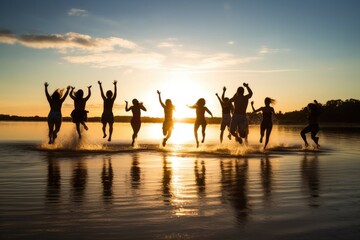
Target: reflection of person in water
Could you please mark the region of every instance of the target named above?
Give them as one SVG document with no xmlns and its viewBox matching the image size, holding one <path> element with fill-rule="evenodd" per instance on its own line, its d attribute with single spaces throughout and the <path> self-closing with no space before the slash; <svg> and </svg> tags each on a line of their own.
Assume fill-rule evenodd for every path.
<svg viewBox="0 0 360 240">
<path fill-rule="evenodd" d="M 69 92 L 70 88 L 70 86 L 68 86 L 64 96 L 62 96 L 63 90 L 58 89 L 54 91 L 51 97 L 48 91 L 48 85 L 49 85 L 46 81 L 44 85 L 45 87 L 45 93 L 50 106 L 50 111 L 48 115 L 48 119 L 49 134 L 48 132 L 49 140 L 49 144 L 55 143 L 54 142 L 60 129 L 62 121 L 62 115 L 61 111 L 62 105 L 66 98 Z"/>
<path fill-rule="evenodd" d="M 217 93 L 216 94 L 216 95 L 221 105 L 222 111 L 222 116 L 220 130 L 220 140 L 221 144 L 223 140 L 223 136 L 225 128 L 228 128 L 229 134 L 228 133 L 228 138 L 231 139 L 230 127 L 231 119 L 231 114 L 233 113 L 234 109 L 233 105 L 232 104 L 229 99 L 230 98 L 225 97 L 226 87 L 223 87 L 223 92 L 221 97 L 221 99 Z"/>
<path fill-rule="evenodd" d="M 309 144 L 308 143 L 305 134 L 311 132 L 311 137 L 312 139 L 315 143 L 317 148 L 321 147 L 320 146 L 318 142 L 319 141 L 319 137 L 316 137 L 316 135 L 319 131 L 318 116 L 319 118 L 320 112 L 320 104 L 315 100 L 314 99 L 314 103 L 309 103 L 308 106 L 309 115 L 308 117 L 309 125 L 304 128 L 301 132 L 301 136 L 304 141 L 305 145 L 305 147 L 308 147 Z"/>
<path fill-rule="evenodd" d="M 271 163 L 268 157 L 265 157 L 265 159 L 261 159 L 261 178 L 264 195 L 265 202 L 267 203 L 271 198 L 272 189 L 273 175 Z"/>
<path fill-rule="evenodd" d="M 200 98 L 196 103 L 196 104 L 192 106 L 188 106 L 189 108 L 196 109 L 196 118 L 194 128 L 194 133 L 197 146 L 198 148 L 199 146 L 198 136 L 197 132 L 200 126 L 202 127 L 202 143 L 204 143 L 205 139 L 205 132 L 207 123 L 205 117 L 205 112 L 206 112 L 211 115 L 212 118 L 213 116 L 210 110 L 205 106 L 206 102 L 204 98 Z"/>
<path fill-rule="evenodd" d="M 131 109 L 133 116 L 131 120 L 131 125 L 133 130 L 132 141 L 132 146 L 134 146 L 135 142 L 136 139 L 141 126 L 141 110 L 146 111 L 148 110 L 143 106 L 143 103 L 138 101 L 137 99 L 133 99 L 132 101 L 133 105 L 134 106 L 128 107 L 128 103 L 129 102 L 125 101 L 126 105 L 125 108 L 126 112 L 130 111 Z"/>
<path fill-rule="evenodd" d="M 130 170 L 131 180 L 131 187 L 134 189 L 138 189 L 140 185 L 141 181 L 141 170 L 139 166 L 139 161 L 138 156 L 135 152 L 133 155 L 132 165 Z"/>
<path fill-rule="evenodd" d="M 48 168 L 47 187 L 46 198 L 48 202 L 58 202 L 60 198 L 61 181 L 61 177 L 59 164 L 57 160 L 52 158 L 54 157 L 50 153 L 47 157 Z"/>
<path fill-rule="evenodd" d="M 202 159 L 201 164 L 200 168 L 199 166 L 198 159 L 196 159 L 194 168 L 196 184 L 198 189 L 198 193 L 199 197 L 205 197 L 206 181 L 206 172 L 205 163 Z"/>
<path fill-rule="evenodd" d="M 266 136 L 265 140 L 264 149 L 266 149 L 267 143 L 268 145 L 270 135 L 272 130 L 273 125 L 272 120 L 272 116 L 276 114 L 275 113 L 274 108 L 269 105 L 275 103 L 275 100 L 268 97 L 266 97 L 264 103 L 265 101 L 265 107 L 260 107 L 259 109 L 255 109 L 254 107 L 254 103 L 252 100 L 251 105 L 254 113 L 261 111 L 262 111 L 263 115 L 263 116 L 260 128 L 260 135 L 261 135 L 260 139 L 260 143 L 262 143 L 265 131 L 266 131 Z"/>
<path fill-rule="evenodd" d="M 303 187 L 309 195 L 309 206 L 314 207 L 319 207 L 319 194 L 320 188 L 319 169 L 318 154 L 317 156 L 316 152 L 314 156 L 313 154 L 309 160 L 308 155 L 306 152 L 305 154 L 301 164 L 301 171 Z"/>
<path fill-rule="evenodd" d="M 107 157 L 109 158 L 107 159 L 104 158 L 103 163 L 101 178 L 103 186 L 103 195 L 104 199 L 108 199 L 112 198 L 113 194 L 112 186 L 113 184 L 113 170 L 111 162 L 111 157 Z"/>
<path fill-rule="evenodd" d="M 164 138 L 162 144 L 165 147 L 167 141 L 170 137 L 172 133 L 173 125 L 174 125 L 172 115 L 173 117 L 173 112 L 175 109 L 175 108 L 170 99 L 166 99 L 165 104 L 162 101 L 161 96 L 161 92 L 159 91 L 157 91 L 159 97 L 159 101 L 164 110 L 165 117 L 164 119 L 163 126 L 162 126 Z"/>
<path fill-rule="evenodd" d="M 163 171 L 162 188 L 162 192 L 163 200 L 165 204 L 169 204 L 172 197 L 172 188 L 171 184 L 172 174 L 172 169 L 171 164 L 169 167 L 167 157 L 164 153 L 163 158 Z"/>
<path fill-rule="evenodd" d="M 72 181 L 73 201 L 76 202 L 82 202 L 84 193 L 86 188 L 87 178 L 87 169 L 85 163 L 81 160 L 83 159 L 78 159 L 74 162 L 73 166 L 72 177 L 71 183 Z"/>
<path fill-rule="evenodd" d="M 102 129 L 103 131 L 103 138 L 106 138 L 106 125 L 109 124 L 109 136 L 108 140 L 110 143 L 111 139 L 113 130 L 114 116 L 112 111 L 115 99 L 116 99 L 117 95 L 117 82 L 116 80 L 113 82 L 114 86 L 114 93 L 110 90 L 106 91 L 106 97 L 103 91 L 102 84 L 99 80 L 98 82 L 100 89 L 101 95 L 104 103 L 103 104 L 103 111 L 101 119 L 101 121 L 103 125 Z"/>
<path fill-rule="evenodd" d="M 223 196 L 221 197 L 228 202 L 229 202 L 234 209 L 236 213 L 237 222 L 240 224 L 246 224 L 248 219 L 249 209 L 247 193 L 248 163 L 248 159 L 242 160 L 236 160 L 234 161 L 230 160 L 226 162 L 222 160 L 220 163 L 221 173 L 221 187 Z M 233 166 L 233 162 L 235 162 L 235 167 Z"/>
</svg>

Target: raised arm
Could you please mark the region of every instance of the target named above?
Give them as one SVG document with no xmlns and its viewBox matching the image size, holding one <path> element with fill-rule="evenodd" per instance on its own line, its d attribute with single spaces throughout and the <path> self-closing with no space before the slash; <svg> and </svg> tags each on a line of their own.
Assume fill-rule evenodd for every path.
<svg viewBox="0 0 360 240">
<path fill-rule="evenodd" d="M 115 100 L 117 96 L 117 80 L 114 80 L 113 85 L 114 83 L 114 94 L 112 99 Z"/>
<path fill-rule="evenodd" d="M 223 91 L 221 99 L 224 100 L 225 96 L 226 88 L 224 85 L 223 90 Z"/>
<path fill-rule="evenodd" d="M 106 98 L 103 91 L 102 84 L 99 80 L 98 82 L 100 89 L 102 99 L 105 100 Z"/>
<path fill-rule="evenodd" d="M 254 107 L 254 101 L 252 101 L 251 104 L 252 108 L 254 113 L 258 112 L 262 110 L 262 107 L 256 110 Z"/>
<path fill-rule="evenodd" d="M 72 99 L 75 100 L 74 91 L 75 88 L 74 87 L 70 87 L 71 89 L 70 94 L 69 94 Z"/>
<path fill-rule="evenodd" d="M 248 92 L 248 93 L 247 97 L 250 98 L 252 97 L 253 93 L 248 84 L 246 83 L 244 83 L 243 86 L 246 87 L 246 88 Z"/>
<path fill-rule="evenodd" d="M 161 96 L 161 92 L 158 90 L 157 90 L 159 101 L 162 107 L 165 108 L 165 105 L 162 101 Z"/>
<path fill-rule="evenodd" d="M 127 112 L 131 110 L 131 108 L 132 107 L 128 108 L 128 101 L 125 100 L 126 105 L 125 106 L 126 113 Z"/>
<path fill-rule="evenodd" d="M 85 99 L 86 102 L 90 97 L 91 95 L 91 86 L 92 88 L 91 84 L 89 87 L 88 85 L 88 94 L 86 98 Z"/>
<path fill-rule="evenodd" d="M 67 86 L 67 89 L 64 95 L 61 99 L 61 102 L 64 102 L 69 93 L 70 89 L 70 86 Z"/>
<path fill-rule="evenodd" d="M 218 93 L 214 94 L 216 95 L 222 107 L 223 103 L 223 100 L 219 97 Z"/>
<path fill-rule="evenodd" d="M 48 85 L 50 85 L 46 82 L 44 83 L 45 89 L 45 94 L 47 98 L 48 102 L 52 101 L 51 100 L 51 97 L 48 91 Z"/>
</svg>

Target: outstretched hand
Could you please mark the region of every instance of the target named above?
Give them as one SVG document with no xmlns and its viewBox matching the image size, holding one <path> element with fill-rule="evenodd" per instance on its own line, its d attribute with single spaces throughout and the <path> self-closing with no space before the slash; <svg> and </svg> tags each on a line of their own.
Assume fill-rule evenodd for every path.
<svg viewBox="0 0 360 240">
<path fill-rule="evenodd" d="M 255 104 L 254 103 L 254 101 L 251 101 L 251 105 Z"/>
<path fill-rule="evenodd" d="M 128 104 L 128 101 L 125 100 L 125 103 Z"/>
<path fill-rule="evenodd" d="M 100 81 L 98 81 L 98 84 L 101 85 L 103 83 Z"/>
<path fill-rule="evenodd" d="M 93 86 L 91 85 L 87 87 L 89 89 Z"/>
<path fill-rule="evenodd" d="M 216 96 L 218 96 L 218 93 L 215 93 Z"/>
<path fill-rule="evenodd" d="M 117 84 L 117 80 L 114 80 L 113 83 L 115 86 Z"/>
<path fill-rule="evenodd" d="M 245 87 L 248 87 L 249 86 L 248 83 L 243 83 L 244 88 Z"/>
<path fill-rule="evenodd" d="M 158 90 L 157 89 L 157 94 L 161 95 L 160 94 L 162 93 Z"/>
<path fill-rule="evenodd" d="M 47 83 L 46 81 L 44 84 L 45 87 L 48 87 L 49 85 L 48 81 Z"/>
<path fill-rule="evenodd" d="M 223 90 L 224 93 L 226 91 L 226 87 L 224 85 Z"/>
<path fill-rule="evenodd" d="M 71 89 L 71 86 L 69 84 L 67 87 L 67 90 Z"/>
</svg>

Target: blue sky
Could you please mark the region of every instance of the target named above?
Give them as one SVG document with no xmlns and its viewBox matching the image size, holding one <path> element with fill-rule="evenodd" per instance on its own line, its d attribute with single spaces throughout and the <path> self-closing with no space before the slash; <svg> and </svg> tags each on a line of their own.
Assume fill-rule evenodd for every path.
<svg viewBox="0 0 360 240">
<path fill-rule="evenodd" d="M 210 109 L 219 116 L 221 112 L 214 92 L 221 92 L 222 86 L 228 86 L 228 95 L 232 95 L 243 82 L 249 82 L 254 92 L 253 99 L 258 106 L 263 105 L 263 99 L 268 96 L 278 99 L 275 110 L 289 111 L 301 108 L 314 99 L 324 102 L 331 99 L 359 98 L 360 56 L 360 1 L 143 1 L 5 1 L 0 2 L 0 105 L 0 113 L 22 115 L 46 115 L 48 108 L 46 100 L 43 95 L 43 82 L 48 81 L 51 89 L 73 85 L 77 88 L 84 88 L 88 85 L 93 85 L 93 95 L 88 104 L 92 115 L 100 115 L 102 104 L 96 81 L 102 80 L 105 88 L 112 88 L 111 82 L 116 78 L 119 82 L 119 96 L 115 110 L 116 115 L 123 114 L 123 102 L 136 97 L 148 105 L 148 116 L 162 115 L 156 96 L 156 89 L 162 90 L 164 98 L 171 98 L 179 107 L 179 114 L 192 116 L 193 112 L 186 112 L 185 104 L 191 104 L 201 97 L 205 98 Z M 64 106 L 65 115 L 71 111 L 72 104 L 69 98 Z"/>
</svg>

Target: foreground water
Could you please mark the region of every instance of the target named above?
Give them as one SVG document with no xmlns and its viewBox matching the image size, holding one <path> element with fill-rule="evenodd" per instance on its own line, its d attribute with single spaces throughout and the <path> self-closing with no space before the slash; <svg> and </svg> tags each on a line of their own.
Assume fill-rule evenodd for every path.
<svg viewBox="0 0 360 240">
<path fill-rule="evenodd" d="M 321 150 L 303 149 L 299 135 L 300 126 L 276 126 L 272 132 L 270 150 L 263 152 L 258 141 L 258 126 L 251 126 L 248 146 L 244 147 L 225 139 L 222 145 L 218 144 L 219 125 L 208 125 L 206 142 L 199 149 L 195 148 L 191 125 L 179 124 L 165 149 L 161 147 L 161 124 L 143 124 L 136 149 L 130 147 L 131 129 L 128 124 L 116 124 L 112 144 L 102 138 L 100 124 L 89 124 L 90 129 L 80 143 L 74 134 L 73 124 L 67 123 L 63 124 L 57 145 L 49 146 L 46 142 L 46 123 L 0 123 L 0 239 L 360 239 L 360 145 L 359 128 L 324 128 L 320 134 Z"/>
</svg>

